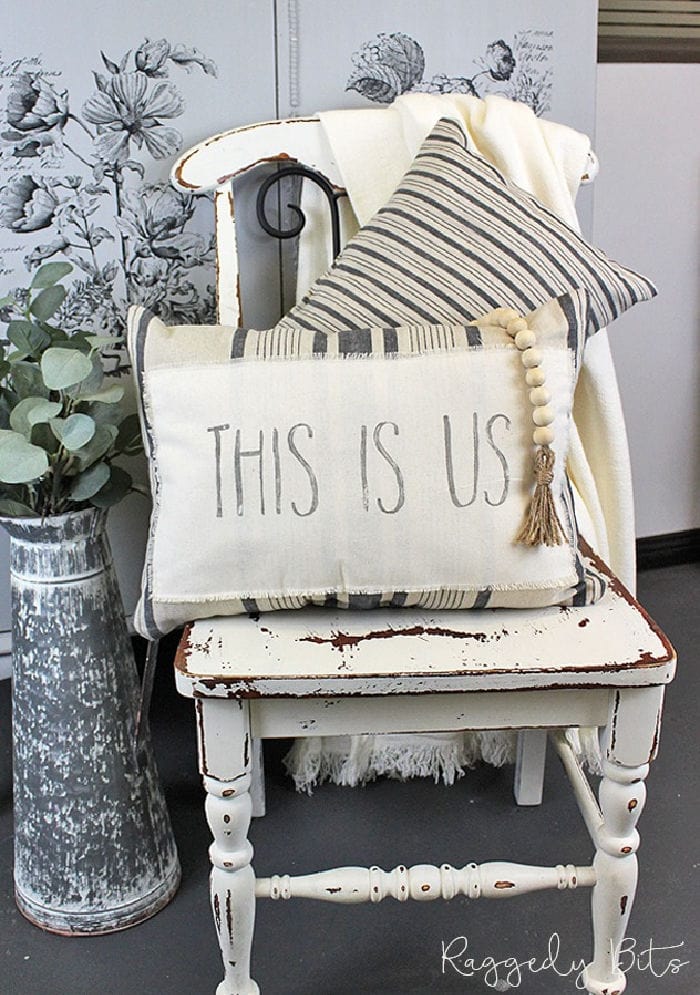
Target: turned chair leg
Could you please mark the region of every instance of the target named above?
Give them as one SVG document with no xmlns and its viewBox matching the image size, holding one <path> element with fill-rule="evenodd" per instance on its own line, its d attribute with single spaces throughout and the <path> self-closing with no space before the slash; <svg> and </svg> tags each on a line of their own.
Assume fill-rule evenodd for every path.
<svg viewBox="0 0 700 995">
<path fill-rule="evenodd" d="M 657 750 L 663 687 L 616 691 L 606 734 L 607 745 L 599 796 L 603 822 L 596 835 L 596 853 L 593 864 L 597 880 L 592 893 L 592 907 L 594 942 L 594 959 L 584 970 L 583 979 L 587 991 L 593 995 L 619 995 L 626 990 L 626 977 L 619 967 L 619 951 L 625 935 L 636 890 L 638 873 L 637 852 L 640 840 L 636 825 L 646 800 L 645 779 Z"/>
<path fill-rule="evenodd" d="M 225 700 L 208 699 L 196 703 L 199 711 L 200 766 L 206 792 L 206 815 L 214 840 L 209 851 L 212 867 L 210 885 L 212 909 L 225 971 L 224 979 L 217 988 L 217 995 L 259 995 L 258 985 L 250 978 L 250 959 L 255 917 L 255 877 L 251 864 L 253 849 L 247 838 L 251 817 L 251 743 L 247 702 L 238 702 L 238 708 Z"/>
</svg>

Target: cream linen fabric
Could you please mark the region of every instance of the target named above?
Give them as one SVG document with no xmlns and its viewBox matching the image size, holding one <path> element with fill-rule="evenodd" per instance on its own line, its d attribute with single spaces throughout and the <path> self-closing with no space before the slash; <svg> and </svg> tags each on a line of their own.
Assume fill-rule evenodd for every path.
<svg viewBox="0 0 700 995">
<path fill-rule="evenodd" d="M 413 326 L 321 333 L 186 326 L 171 328 L 141 307 L 129 311 L 128 344 L 140 390 L 141 415 L 154 501 L 141 596 L 134 618 L 138 632 L 152 639 L 195 618 L 297 607 L 332 597 L 352 608 L 376 595 L 383 603 L 434 608 L 517 607 L 590 603 L 602 594 L 602 582 L 577 556 L 577 534 L 565 469 L 573 392 L 590 315 L 587 292 L 581 290 L 550 301 L 527 317 L 542 352 L 554 415 L 556 465 L 552 491 L 569 544 L 530 548 L 513 543 L 532 492 L 532 411 L 520 355 L 504 329 L 485 320 L 470 326 Z"/>
</svg>

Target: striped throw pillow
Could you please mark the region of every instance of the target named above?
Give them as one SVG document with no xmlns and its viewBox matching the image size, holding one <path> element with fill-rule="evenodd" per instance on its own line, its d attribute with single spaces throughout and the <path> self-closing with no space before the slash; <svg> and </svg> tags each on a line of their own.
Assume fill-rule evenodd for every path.
<svg viewBox="0 0 700 995">
<path fill-rule="evenodd" d="M 508 306 L 525 312 L 564 292 L 582 287 L 589 292 L 592 329 L 604 327 L 637 302 L 651 298 L 657 294 L 652 282 L 609 259 L 526 192 L 508 183 L 485 159 L 468 151 L 464 132 L 456 122 L 444 118 L 434 127 L 390 201 L 348 243 L 327 274 L 319 279 L 300 303 L 283 318 L 278 327 L 327 330 L 408 323 L 467 322 L 495 307 Z"/>
<path fill-rule="evenodd" d="M 578 291 L 553 299 L 529 315 L 553 398 L 556 463 L 551 491 L 566 540 L 561 546 L 528 548 L 513 541 L 532 492 L 532 412 L 519 351 L 508 334 L 489 317 L 471 325 L 448 323 L 382 325 L 337 331 L 278 327 L 264 331 L 217 327 L 168 327 L 142 307 L 130 309 L 128 343 L 139 389 L 141 417 L 154 501 L 136 629 L 152 639 L 194 618 L 320 605 L 361 608 L 380 606 L 450 609 L 588 604 L 602 594 L 605 581 L 579 553 L 571 490 L 564 470 L 573 393 L 591 315 L 587 292 Z"/>
</svg>

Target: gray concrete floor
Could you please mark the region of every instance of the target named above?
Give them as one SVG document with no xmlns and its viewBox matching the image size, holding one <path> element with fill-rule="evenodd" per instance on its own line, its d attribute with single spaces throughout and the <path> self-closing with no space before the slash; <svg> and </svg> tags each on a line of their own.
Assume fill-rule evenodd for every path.
<svg viewBox="0 0 700 995">
<path fill-rule="evenodd" d="M 311 902 L 259 903 L 252 973 L 266 995 L 334 995 L 518 991 L 528 995 L 576 993 L 575 971 L 567 979 L 550 970 L 507 977 L 507 966 L 490 973 L 476 969 L 487 959 L 543 962 L 551 937 L 560 936 L 559 972 L 590 956 L 588 893 L 566 892 L 531 896 L 509 902 L 396 903 L 388 900 L 377 906 L 341 907 Z M 592 849 L 559 764 L 549 756 L 544 803 L 539 809 L 518 809 L 512 802 L 512 768 L 477 767 L 451 789 L 423 781 L 404 784 L 382 781 L 359 790 L 324 786 L 311 798 L 296 795 L 280 764 L 285 744 L 267 744 L 268 815 L 251 827 L 258 874 L 303 873 L 338 864 L 454 863 L 504 858 L 533 863 L 587 862 Z M 19 916 L 12 897 L 12 835 L 9 682 L 0 682 L 0 987 L 1 995 L 212 995 L 221 975 L 207 892 L 209 835 L 202 810 L 203 796 L 197 772 L 191 705 L 175 695 L 167 663 L 158 675 L 152 723 L 157 754 L 182 862 L 183 883 L 172 904 L 151 920 L 125 932 L 97 938 L 62 938 L 42 932 Z M 679 674 L 668 693 L 660 755 L 649 774 L 649 801 L 641 820 L 640 883 L 629 929 L 628 984 L 629 995 L 697 995 L 700 991 L 698 936 L 698 750 L 697 709 L 700 675 L 693 650 L 700 636 L 698 603 L 700 564 L 645 572 L 640 578 L 640 598 L 675 643 L 680 659 Z M 448 963 L 442 973 L 442 944 L 462 945 L 461 936 L 469 943 L 459 973 Z M 474 958 L 473 977 L 466 976 L 465 957 Z M 688 962 L 673 974 L 671 959 Z"/>
</svg>

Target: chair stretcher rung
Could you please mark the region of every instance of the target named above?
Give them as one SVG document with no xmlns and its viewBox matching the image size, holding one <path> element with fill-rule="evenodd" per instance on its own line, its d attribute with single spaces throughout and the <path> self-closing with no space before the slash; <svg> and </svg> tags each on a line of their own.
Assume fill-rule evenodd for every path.
<svg viewBox="0 0 700 995">
<path fill-rule="evenodd" d="M 562 730 L 550 731 L 550 737 L 560 758 L 572 787 L 578 806 L 590 836 L 593 841 L 597 840 L 597 835 L 604 823 L 603 816 L 590 784 L 573 749 L 567 740 L 565 734 Z"/>
<path fill-rule="evenodd" d="M 472 863 L 459 869 L 446 864 L 439 866 L 429 865 L 399 866 L 387 872 L 377 867 L 342 867 L 302 876 L 277 875 L 256 880 L 255 892 L 256 898 L 286 899 L 293 898 L 309 898 L 346 904 L 381 901 L 384 897 L 392 897 L 400 901 L 408 900 L 429 901 L 441 898 L 449 900 L 458 895 L 464 895 L 471 899 L 512 897 L 535 891 L 554 889 L 562 890 L 593 886 L 596 882 L 596 874 L 592 866 L 559 865 L 552 867 L 533 866 L 506 862 L 490 862 L 479 865 Z"/>
</svg>

